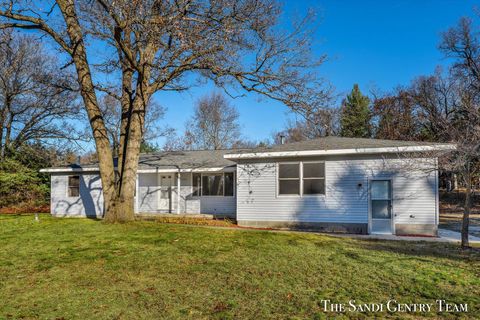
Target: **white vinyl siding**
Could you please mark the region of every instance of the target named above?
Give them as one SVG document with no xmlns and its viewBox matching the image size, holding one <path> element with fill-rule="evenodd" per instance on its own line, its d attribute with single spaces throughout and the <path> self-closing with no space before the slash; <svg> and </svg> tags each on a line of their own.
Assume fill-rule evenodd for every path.
<svg viewBox="0 0 480 320">
<path fill-rule="evenodd" d="M 101 180 L 99 174 L 85 174 L 75 175 L 79 177 L 78 184 L 79 196 L 75 197 L 69 196 L 69 179 L 73 175 L 63 174 L 51 174 L 51 212 L 53 216 L 89 217 L 94 217 L 101 218 L 103 215 L 103 196 Z M 71 184 L 70 182 L 70 187 L 75 187 Z"/>
<path fill-rule="evenodd" d="M 368 179 L 384 177 L 393 180 L 393 213 L 396 214 L 395 223 L 420 224 L 435 224 L 436 200 L 435 178 L 436 172 L 433 168 L 434 159 L 418 159 L 411 161 L 396 159 L 385 160 L 377 156 L 351 156 L 347 157 L 326 157 L 321 159 L 325 161 L 325 196 L 299 197 L 289 197 L 277 196 L 277 160 L 257 162 L 243 160 L 237 166 L 237 220 L 256 221 L 278 221 L 368 223 Z"/>
</svg>

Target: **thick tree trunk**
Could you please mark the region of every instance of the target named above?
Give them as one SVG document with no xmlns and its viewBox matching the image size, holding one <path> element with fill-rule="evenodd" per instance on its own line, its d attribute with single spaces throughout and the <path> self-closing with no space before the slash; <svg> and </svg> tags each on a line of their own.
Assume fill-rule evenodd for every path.
<svg viewBox="0 0 480 320">
<path fill-rule="evenodd" d="M 2 158 L 6 157 L 10 147 L 11 141 L 12 128 L 13 120 L 14 115 L 10 112 L 10 107 L 7 107 L 7 116 L 5 126 L 5 134 L 3 147 L 1 153 L 2 151 Z"/>
<path fill-rule="evenodd" d="M 115 185 L 115 171 L 112 153 L 107 131 L 103 120 L 103 116 L 99 107 L 87 58 L 82 31 L 78 19 L 73 1 L 69 0 L 56 0 L 57 4 L 62 12 L 67 28 L 67 32 L 72 45 L 75 49 L 72 58 L 75 65 L 80 85 L 80 91 L 87 113 L 94 137 L 99 163 L 99 167 L 102 184 L 104 199 L 104 207 L 105 217 L 113 216 L 117 216 L 116 212 L 122 207 L 118 202 Z"/>
<path fill-rule="evenodd" d="M 137 83 L 134 96 L 132 90 L 133 70 L 127 60 L 122 61 L 122 92 L 121 101 L 122 111 L 118 163 L 119 180 L 117 183 L 117 191 L 119 206 L 122 210 L 117 210 L 116 217 L 106 217 L 107 220 L 114 219 L 117 221 L 129 221 L 134 220 L 134 198 L 140 149 L 143 133 L 143 129 L 146 107 L 151 95 L 148 81 L 150 74 L 150 69 L 149 65 L 152 63 L 154 55 L 152 50 L 145 50 L 142 55 L 141 60 L 147 61 L 141 71 L 137 70 Z M 123 34 L 129 41 L 129 33 L 128 30 Z M 118 31 L 115 36 L 120 37 Z M 118 57 L 122 57 L 121 53 Z"/>
<path fill-rule="evenodd" d="M 109 222 L 126 222 L 134 220 L 134 196 L 136 184 L 140 147 L 142 135 L 142 130 L 144 115 L 144 108 L 143 101 L 138 95 L 132 106 L 130 115 L 129 124 L 125 130 L 125 136 L 120 145 L 120 153 L 118 171 L 119 179 L 116 185 L 116 193 L 117 197 L 115 205 L 115 209 L 110 212 L 105 216 L 105 220 Z"/>
<path fill-rule="evenodd" d="M 0 108 L 0 159 L 1 161 L 4 157 L 4 145 L 3 143 L 4 129 L 6 117 L 6 108 L 2 108 L 1 110 Z"/>
<path fill-rule="evenodd" d="M 134 220 L 134 195 L 141 140 L 143 132 L 143 126 L 146 106 L 151 95 L 148 80 L 150 76 L 150 66 L 154 58 L 154 47 L 149 47 L 143 51 L 140 58 L 142 67 L 141 73 L 138 69 L 137 85 L 135 92 L 131 91 L 133 71 L 128 64 L 122 64 L 122 118 L 117 169 L 114 167 L 113 156 L 107 130 L 104 123 L 102 114 L 98 104 L 87 58 L 82 31 L 75 10 L 75 6 L 73 0 L 56 0 L 66 22 L 67 32 L 72 45 L 75 49 L 72 58 L 76 68 L 81 89 L 81 93 L 87 112 L 93 132 L 98 156 L 100 174 L 102 181 L 104 200 L 105 222 L 126 222 Z M 115 36 L 121 36 L 120 32 Z"/>
<path fill-rule="evenodd" d="M 467 164 L 468 169 L 466 175 L 466 192 L 465 197 L 464 210 L 462 222 L 461 239 L 461 246 L 464 248 L 469 247 L 469 218 L 471 210 L 471 202 L 472 184 L 470 170 L 470 166 L 471 165 Z"/>
</svg>

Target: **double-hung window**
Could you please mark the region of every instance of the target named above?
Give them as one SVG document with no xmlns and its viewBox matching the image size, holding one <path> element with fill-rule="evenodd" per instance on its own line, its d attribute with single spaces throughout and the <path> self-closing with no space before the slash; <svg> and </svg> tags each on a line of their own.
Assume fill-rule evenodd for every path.
<svg viewBox="0 0 480 320">
<path fill-rule="evenodd" d="M 303 162 L 303 195 L 325 195 L 325 162 Z"/>
<path fill-rule="evenodd" d="M 320 161 L 315 162 L 299 162 L 291 163 L 293 162 L 279 163 L 278 166 L 278 195 L 297 195 L 301 196 L 306 195 L 325 195 L 325 163 Z"/>
<path fill-rule="evenodd" d="M 300 163 L 280 163 L 278 167 L 279 191 L 279 195 L 300 195 Z"/>
</svg>

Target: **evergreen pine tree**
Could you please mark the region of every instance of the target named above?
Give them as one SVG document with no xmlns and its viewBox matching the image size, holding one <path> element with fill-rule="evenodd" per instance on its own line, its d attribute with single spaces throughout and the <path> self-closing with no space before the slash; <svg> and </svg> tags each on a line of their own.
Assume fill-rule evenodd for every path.
<svg viewBox="0 0 480 320">
<path fill-rule="evenodd" d="M 370 101 L 368 97 L 363 95 L 360 91 L 358 84 L 355 84 L 350 94 L 345 99 L 342 107 L 340 123 L 341 127 L 340 135 L 344 137 L 348 137 L 367 138 L 371 137 L 371 112 L 369 107 Z"/>
</svg>

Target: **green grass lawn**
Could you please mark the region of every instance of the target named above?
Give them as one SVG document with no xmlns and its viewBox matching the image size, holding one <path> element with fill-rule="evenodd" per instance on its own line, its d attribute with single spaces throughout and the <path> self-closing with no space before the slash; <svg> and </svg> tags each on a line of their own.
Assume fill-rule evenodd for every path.
<svg viewBox="0 0 480 320">
<path fill-rule="evenodd" d="M 462 317 L 480 318 L 480 254 L 478 249 L 463 251 L 453 245 L 442 243 L 370 241 L 339 238 L 307 233 L 258 231 L 140 222 L 123 225 L 107 225 L 100 221 L 81 219 L 55 219 L 44 215 L 39 223 L 34 222 L 33 216 L 0 216 L 0 319 L 77 319 L 246 318 L 325 318 L 337 315 L 323 312 L 320 300 L 325 299 L 345 303 L 352 298 L 359 302 L 383 302 L 391 298 L 401 302 L 434 302 L 437 298 L 456 303 L 468 303 L 469 313 L 417 314 L 384 314 L 380 316 L 417 318 L 422 316 L 451 318 Z M 345 313 L 343 317 L 368 318 L 373 314 Z"/>
</svg>

